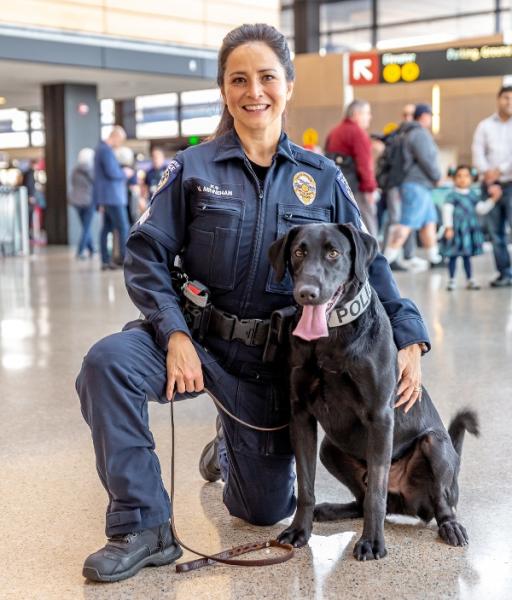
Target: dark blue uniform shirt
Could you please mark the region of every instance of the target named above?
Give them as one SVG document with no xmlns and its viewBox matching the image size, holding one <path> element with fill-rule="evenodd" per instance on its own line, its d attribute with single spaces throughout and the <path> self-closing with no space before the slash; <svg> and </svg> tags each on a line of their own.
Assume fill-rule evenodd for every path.
<svg viewBox="0 0 512 600">
<path fill-rule="evenodd" d="M 296 146 L 283 133 L 263 185 L 258 180 L 236 134 L 232 131 L 214 140 L 185 150 L 171 162 L 147 210 L 132 229 L 127 245 L 125 264 L 125 280 L 130 297 L 154 328 L 158 344 L 165 349 L 170 334 L 175 331 L 189 332 L 171 284 L 170 269 L 177 254 L 181 254 L 184 269 L 190 278 L 198 280 L 210 288 L 212 303 L 218 308 L 243 318 L 268 318 L 273 310 L 293 304 L 291 278 L 287 275 L 283 282 L 277 282 L 267 257 L 268 246 L 294 225 L 321 222 L 353 223 L 361 229 L 360 214 L 352 194 L 343 177 L 332 161 Z M 370 283 L 376 291 L 391 321 L 396 345 L 399 349 L 414 343 L 424 342 L 429 345 L 428 334 L 418 309 L 412 301 L 401 297 L 386 260 L 380 253 L 370 267 Z M 217 339 L 207 339 L 207 345 L 223 356 L 236 350 L 247 360 L 260 360 L 262 347 L 249 348 L 236 341 L 228 343 Z"/>
</svg>

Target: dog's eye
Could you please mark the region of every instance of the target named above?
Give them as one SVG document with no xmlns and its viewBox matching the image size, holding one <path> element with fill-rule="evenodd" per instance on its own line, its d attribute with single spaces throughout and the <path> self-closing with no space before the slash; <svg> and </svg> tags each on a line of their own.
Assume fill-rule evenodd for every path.
<svg viewBox="0 0 512 600">
<path fill-rule="evenodd" d="M 294 252 L 294 254 L 295 256 L 300 258 L 305 256 L 306 255 L 306 251 L 304 251 L 299 248 L 297 248 Z"/>
<path fill-rule="evenodd" d="M 333 259 L 338 257 L 340 254 L 340 252 L 339 251 L 335 249 L 331 249 L 328 253 L 328 257 Z"/>
</svg>

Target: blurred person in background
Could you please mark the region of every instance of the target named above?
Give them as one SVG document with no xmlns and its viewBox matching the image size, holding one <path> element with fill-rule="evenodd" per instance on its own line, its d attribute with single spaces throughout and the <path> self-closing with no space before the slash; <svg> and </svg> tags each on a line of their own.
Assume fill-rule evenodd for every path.
<svg viewBox="0 0 512 600">
<path fill-rule="evenodd" d="M 91 148 L 83 148 L 79 153 L 77 159 L 77 163 L 72 172 L 70 191 L 68 197 L 69 204 L 75 208 L 79 217 L 82 229 L 77 248 L 76 255 L 78 259 L 85 259 L 87 250 L 91 259 L 95 251 L 94 245 L 92 239 L 91 227 L 95 211 L 93 199 L 94 150 Z"/>
<path fill-rule="evenodd" d="M 103 225 L 100 235 L 100 245 L 102 265 L 101 270 L 116 269 L 117 265 L 112 261 L 112 257 L 108 247 L 108 236 L 110 232 L 117 231 L 120 257 L 123 261 L 129 226 L 127 211 L 128 198 L 126 181 L 133 174 L 131 170 L 122 167 L 114 154 L 114 150 L 122 146 L 126 139 L 126 134 L 123 128 L 116 124 L 106 139 L 100 142 L 96 149 L 94 164 L 94 182 L 93 193 L 94 203 L 103 213 Z"/>
<path fill-rule="evenodd" d="M 156 146 L 151 149 L 151 156 L 152 166 L 146 172 L 143 179 L 143 184 L 142 195 L 148 204 L 151 197 L 155 192 L 165 170 L 166 164 L 164 152 L 162 148 Z"/>
<path fill-rule="evenodd" d="M 388 243 L 384 251 L 384 255 L 391 264 L 399 258 L 403 245 L 412 231 L 418 230 L 421 242 L 427 253 L 427 258 L 431 265 L 435 266 L 442 263 L 442 258 L 439 253 L 436 235 L 437 216 L 432 196 L 432 191 L 441 177 L 437 147 L 430 131 L 432 120 L 432 110 L 428 104 L 418 104 L 415 108 L 413 121 L 405 124 L 403 128 L 405 139 L 403 146 L 404 176 L 399 188 L 401 206 L 400 223 L 393 226 L 390 231 Z"/>
<path fill-rule="evenodd" d="M 328 135 L 326 143 L 326 153 L 331 157 L 338 155 L 352 159 L 354 167 L 355 177 L 352 178 L 342 169 L 353 192 L 361 212 L 363 221 L 370 233 L 376 238 L 378 233 L 376 203 L 376 197 L 377 183 L 375 177 L 374 164 L 371 139 L 368 133 L 371 117 L 371 111 L 369 103 L 363 100 L 355 100 L 347 106 L 345 117 Z"/>
<path fill-rule="evenodd" d="M 128 202 L 127 203 L 127 214 L 130 227 L 140 216 L 139 206 L 140 200 L 140 186 L 136 176 L 135 165 L 135 158 L 132 149 L 126 146 L 122 146 L 113 151 L 119 163 L 123 169 L 127 178 L 126 181 Z"/>
<path fill-rule="evenodd" d="M 472 148 L 474 164 L 483 178 L 483 188 L 496 184 L 500 186 L 503 193 L 501 201 L 494 207 L 487 217 L 487 225 L 492 241 L 495 262 L 499 275 L 489 284 L 493 287 L 505 287 L 512 286 L 512 277 L 511 260 L 507 245 L 507 235 L 506 226 L 512 227 L 512 86 L 505 86 L 499 90 L 497 98 L 497 110 L 494 114 L 480 122 L 475 131 Z"/>
<path fill-rule="evenodd" d="M 477 215 L 485 215 L 495 208 L 502 195 L 502 191 L 499 185 L 494 184 L 488 187 L 489 198 L 482 200 L 471 188 L 473 180 L 470 166 L 460 164 L 456 169 L 454 175 L 454 190 L 446 197 L 442 209 L 444 235 L 441 244 L 441 254 L 448 258 L 449 280 L 447 286 L 448 291 L 456 290 L 456 282 L 455 278 L 457 257 L 462 257 L 467 280 L 466 289 L 475 290 L 481 289 L 472 277 L 471 257 L 482 254 L 484 237 Z"/>
</svg>

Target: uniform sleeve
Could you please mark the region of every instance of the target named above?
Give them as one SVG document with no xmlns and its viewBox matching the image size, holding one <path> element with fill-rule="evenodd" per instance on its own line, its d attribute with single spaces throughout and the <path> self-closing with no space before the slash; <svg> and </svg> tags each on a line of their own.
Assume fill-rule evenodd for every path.
<svg viewBox="0 0 512 600">
<path fill-rule="evenodd" d="M 126 286 L 131 299 L 154 328 L 157 343 L 166 351 L 169 337 L 176 330 L 191 335 L 179 305 L 178 295 L 172 286 L 170 270 L 174 263 L 175 258 L 184 244 L 187 220 L 187 211 L 181 176 L 181 164 L 174 160 L 166 172 L 167 180 L 153 198 L 149 207 L 132 229 L 127 242 L 124 269 Z"/>
<path fill-rule="evenodd" d="M 431 346 L 425 324 L 417 307 L 411 300 L 401 297 L 387 260 L 379 252 L 369 268 L 369 281 L 382 303 L 391 323 L 395 344 L 399 350 L 415 343 L 425 343 L 429 351 Z M 361 216 L 349 187 L 340 171 L 338 172 L 335 188 L 335 222 L 342 223 L 353 223 L 357 228 L 362 229 Z"/>
</svg>

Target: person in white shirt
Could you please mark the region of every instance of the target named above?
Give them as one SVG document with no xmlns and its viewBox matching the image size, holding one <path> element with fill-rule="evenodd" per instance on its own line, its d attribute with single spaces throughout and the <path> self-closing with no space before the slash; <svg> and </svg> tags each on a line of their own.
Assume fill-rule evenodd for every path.
<svg viewBox="0 0 512 600">
<path fill-rule="evenodd" d="M 496 183 L 502 187 L 502 197 L 487 217 L 489 231 L 491 235 L 496 266 L 499 273 L 498 277 L 490 283 L 492 287 L 501 287 L 512 286 L 512 278 L 511 259 L 507 246 L 506 223 L 512 228 L 512 86 L 506 86 L 499 90 L 497 98 L 497 112 L 480 122 L 475 131 L 472 148 L 474 164 L 483 178 L 483 183 L 486 188 Z"/>
</svg>

